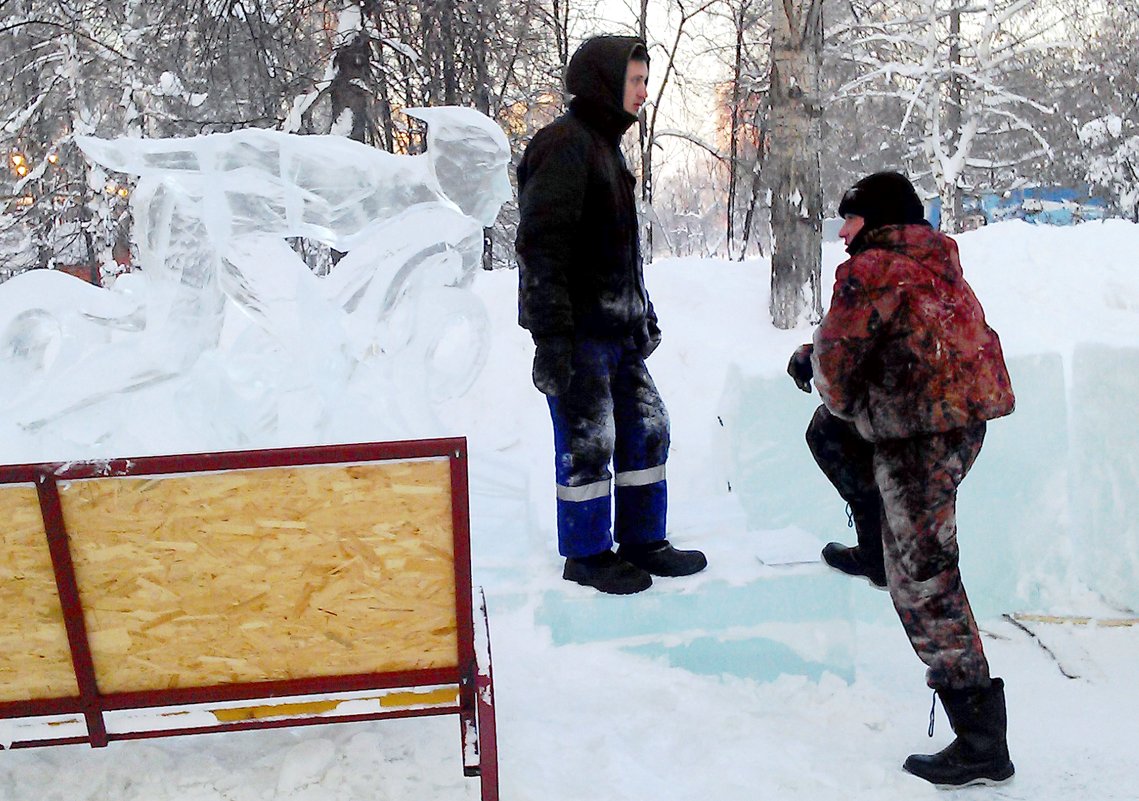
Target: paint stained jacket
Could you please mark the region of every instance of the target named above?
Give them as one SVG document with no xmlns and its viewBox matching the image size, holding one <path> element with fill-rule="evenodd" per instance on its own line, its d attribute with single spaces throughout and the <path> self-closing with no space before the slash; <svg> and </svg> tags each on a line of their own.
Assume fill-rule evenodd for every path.
<svg viewBox="0 0 1139 801">
<path fill-rule="evenodd" d="M 815 383 L 828 409 L 837 416 L 853 421 L 860 435 L 870 441 L 897 439 L 949 431 L 1012 413 L 1014 397 L 998 336 L 986 323 L 982 307 L 963 276 L 955 241 L 925 225 L 890 225 L 868 231 L 856 254 L 837 268 L 831 305 L 815 333 L 812 360 Z"/>
<path fill-rule="evenodd" d="M 634 190 L 636 182 L 619 149 L 620 138 L 637 119 L 623 109 L 625 70 L 631 53 L 640 40 L 630 37 L 600 37 L 582 49 L 567 68 L 566 85 L 573 97 L 568 112 L 538 132 L 531 141 L 517 169 L 520 215 L 516 244 L 519 269 L 519 323 L 535 336 L 603 337 L 635 335 L 656 319 L 644 285 Z"/>
</svg>

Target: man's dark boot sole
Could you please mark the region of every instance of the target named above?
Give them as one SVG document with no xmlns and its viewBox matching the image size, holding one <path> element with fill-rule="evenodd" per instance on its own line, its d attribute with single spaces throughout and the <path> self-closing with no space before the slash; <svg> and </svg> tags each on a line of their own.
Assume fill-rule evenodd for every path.
<svg viewBox="0 0 1139 801">
<path fill-rule="evenodd" d="M 884 576 L 880 581 L 867 575 L 861 563 L 856 560 L 847 548 L 838 543 L 830 543 L 823 549 L 821 554 L 822 560 L 829 568 L 845 576 L 864 579 L 874 589 L 885 591 L 888 589 Z"/>
<path fill-rule="evenodd" d="M 603 576 L 600 571 L 585 569 L 578 565 L 572 565 L 567 562 L 563 572 L 563 579 L 595 589 L 602 593 L 616 595 L 629 595 L 638 593 L 651 588 L 653 578 L 646 572 L 638 569 L 631 565 L 626 565 L 620 576 L 616 576 L 611 573 Z"/>
<path fill-rule="evenodd" d="M 670 553 L 649 552 L 642 555 L 620 547 L 617 552 L 619 556 L 635 566 L 654 576 L 674 578 L 689 576 L 700 572 L 707 567 L 707 560 L 704 554 L 698 551 L 683 551 L 672 549 Z"/>
<path fill-rule="evenodd" d="M 916 755 L 908 758 L 902 766 L 907 772 L 932 784 L 940 789 L 954 789 L 972 786 L 997 786 L 1008 782 L 1015 776 L 1015 768 L 1011 761 L 998 764 L 986 764 L 982 766 L 973 766 L 972 771 L 963 767 L 959 773 L 969 774 L 965 776 L 948 776 L 938 769 L 929 770 L 921 756 Z"/>
</svg>

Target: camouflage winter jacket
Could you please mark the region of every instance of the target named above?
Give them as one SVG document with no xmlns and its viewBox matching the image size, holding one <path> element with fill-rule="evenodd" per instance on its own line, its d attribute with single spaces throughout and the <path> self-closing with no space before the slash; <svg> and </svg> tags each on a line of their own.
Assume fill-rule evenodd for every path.
<svg viewBox="0 0 1139 801">
<path fill-rule="evenodd" d="M 871 441 L 898 439 L 950 430 L 1012 413 L 1014 398 L 998 335 L 986 324 L 982 307 L 964 278 L 955 241 L 925 225 L 893 225 L 868 231 L 857 254 L 838 267 L 831 305 L 814 336 L 812 362 L 815 384 L 830 412 L 854 422 L 861 436 Z"/>
</svg>

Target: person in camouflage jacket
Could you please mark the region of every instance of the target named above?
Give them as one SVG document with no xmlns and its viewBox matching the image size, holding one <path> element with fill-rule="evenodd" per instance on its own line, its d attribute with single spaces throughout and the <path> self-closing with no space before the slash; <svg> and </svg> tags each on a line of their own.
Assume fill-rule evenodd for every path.
<svg viewBox="0 0 1139 801">
<path fill-rule="evenodd" d="M 861 233 L 856 254 L 837 268 L 831 305 L 814 336 L 812 363 L 816 386 L 828 409 L 842 418 L 851 420 L 862 438 L 872 442 L 945 432 L 1006 415 L 1013 411 L 1014 399 L 998 336 L 986 323 L 982 308 L 964 278 L 955 241 L 925 224 L 883 226 Z"/>
<path fill-rule="evenodd" d="M 849 505 L 859 542 L 853 548 L 830 542 L 822 552 L 826 564 L 887 588 L 914 650 L 927 667 L 927 682 L 941 699 L 958 738 L 938 755 L 912 755 L 903 768 L 940 786 L 1000 782 L 1014 775 L 1006 744 L 1003 680 L 991 677 L 978 630 L 960 576 L 955 516 L 956 491 L 981 449 L 987 421 L 1012 413 L 1015 400 L 1000 344 L 962 272 L 955 241 L 928 225 L 921 202 L 906 176 L 888 171 L 863 178 L 845 194 L 838 211 L 845 221 L 840 232 L 852 257 L 837 268 L 831 303 L 810 343 L 794 353 L 787 369 L 801 389 L 809 392 L 812 378 L 823 401 L 808 427 L 807 440 L 817 463 Z"/>
</svg>

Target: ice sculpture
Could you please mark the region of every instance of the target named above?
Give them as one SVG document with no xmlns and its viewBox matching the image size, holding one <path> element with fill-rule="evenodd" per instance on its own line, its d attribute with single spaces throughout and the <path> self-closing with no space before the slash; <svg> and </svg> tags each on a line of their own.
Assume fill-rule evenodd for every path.
<svg viewBox="0 0 1139 801">
<path fill-rule="evenodd" d="M 471 108 L 441 107 L 406 110 L 428 124 L 427 153 L 412 156 L 392 154 L 337 136 L 300 136 L 256 128 L 183 139 L 76 139 L 89 158 L 106 168 L 139 177 L 131 200 L 141 273 L 121 278 L 111 290 L 89 288 L 56 294 L 69 298 L 46 309 L 27 279 L 0 287 L 0 352 L 9 358 L 5 369 L 26 391 L 0 401 L 9 416 L 25 428 L 36 429 L 110 397 L 164 383 L 188 381 L 217 385 L 221 427 L 230 422 L 224 445 L 271 441 L 282 416 L 303 406 L 313 438 L 319 438 L 353 393 L 363 396 L 388 436 L 433 434 L 435 404 L 466 390 L 483 363 L 488 343 L 485 309 L 465 288 L 482 260 L 483 233 L 512 194 L 506 172 L 510 156 L 508 139 L 491 119 Z M 315 276 L 287 242 L 301 236 L 347 252 L 328 276 Z M 60 382 L 84 386 L 80 404 L 51 387 Z M 72 400 L 67 407 L 53 406 L 53 396 Z"/>
</svg>

